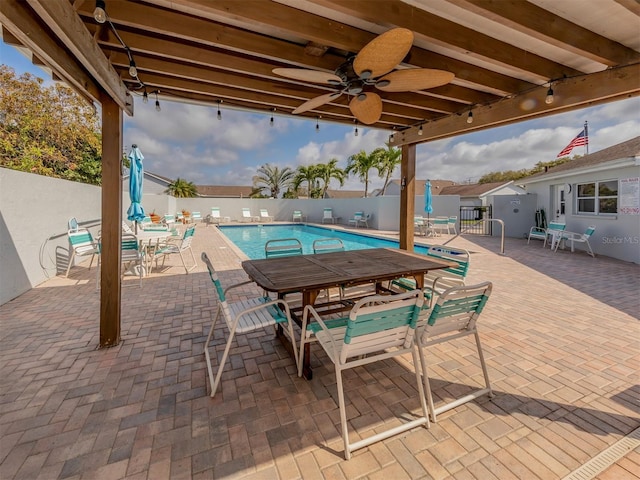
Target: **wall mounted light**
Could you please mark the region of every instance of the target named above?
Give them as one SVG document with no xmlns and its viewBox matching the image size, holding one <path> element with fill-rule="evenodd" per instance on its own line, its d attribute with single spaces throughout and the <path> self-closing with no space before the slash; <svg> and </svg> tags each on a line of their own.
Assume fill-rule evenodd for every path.
<svg viewBox="0 0 640 480">
<path fill-rule="evenodd" d="M 96 5 L 93 14 L 94 18 L 97 23 L 102 24 L 106 22 L 107 16 L 105 8 L 106 8 L 105 1 L 103 0 L 96 0 L 95 5 Z"/>
<path fill-rule="evenodd" d="M 554 101 L 554 92 L 550 84 L 545 100 L 545 103 L 549 105 L 553 103 Z"/>
</svg>

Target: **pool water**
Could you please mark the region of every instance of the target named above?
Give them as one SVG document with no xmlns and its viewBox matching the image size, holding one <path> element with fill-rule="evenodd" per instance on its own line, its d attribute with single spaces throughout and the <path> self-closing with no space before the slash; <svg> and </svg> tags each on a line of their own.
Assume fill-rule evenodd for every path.
<svg viewBox="0 0 640 480">
<path fill-rule="evenodd" d="M 356 250 L 376 248 L 399 248 L 399 241 L 371 237 L 366 235 L 327 228 L 296 224 L 286 225 L 263 225 L 241 226 L 220 226 L 220 231 L 251 259 L 265 259 L 264 245 L 269 240 L 277 239 L 296 238 L 303 244 L 303 254 L 313 254 L 313 240 L 329 238 L 338 238 L 344 242 L 345 250 Z M 426 249 L 416 245 L 415 250 L 418 253 L 426 253 Z"/>
</svg>

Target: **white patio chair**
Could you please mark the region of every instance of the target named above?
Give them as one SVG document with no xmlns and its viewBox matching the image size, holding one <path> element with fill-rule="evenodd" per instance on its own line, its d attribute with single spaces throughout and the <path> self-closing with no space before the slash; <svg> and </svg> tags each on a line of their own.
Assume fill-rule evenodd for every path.
<svg viewBox="0 0 640 480">
<path fill-rule="evenodd" d="M 313 331 L 315 338 L 325 351 L 335 366 L 335 371 L 345 457 L 348 461 L 353 451 L 422 425 L 429 426 L 428 409 L 420 376 L 419 369 L 415 367 L 416 385 L 422 408 L 422 416 L 383 431 L 376 428 L 378 433 L 350 444 L 349 438 L 342 371 L 412 352 L 414 367 L 418 366 L 418 353 L 413 345 L 415 330 L 423 302 L 423 294 L 418 290 L 395 295 L 375 295 L 364 298 L 355 303 L 347 319 L 322 320 L 312 305 L 307 305 L 304 310 L 298 375 L 302 376 L 302 361 L 305 339 L 308 343 L 307 331 Z"/>
<path fill-rule="evenodd" d="M 555 247 L 554 251 L 557 251 L 559 245 L 562 243 L 564 249 L 567 241 L 571 243 L 571 252 L 574 252 L 574 243 L 585 243 L 587 249 L 587 253 L 591 256 L 595 258 L 595 255 L 593 251 L 589 242 L 589 238 L 593 235 L 596 227 L 595 224 L 588 227 L 584 233 L 579 233 L 564 231 L 560 234 L 560 238 L 556 240 Z"/>
<path fill-rule="evenodd" d="M 269 222 L 273 221 L 274 218 L 273 217 L 269 215 L 268 211 L 265 209 L 260 209 L 260 221 L 265 222 Z"/>
<path fill-rule="evenodd" d="M 558 222 L 549 222 L 547 229 L 543 228 L 534 226 L 530 228 L 527 244 L 528 244 L 532 238 L 537 239 L 543 240 L 543 248 L 545 248 L 548 240 L 552 249 L 555 247 L 555 240 L 557 236 L 559 239 L 559 233 L 565 230 L 566 224 Z"/>
<path fill-rule="evenodd" d="M 145 272 L 144 257 L 143 251 L 140 248 L 140 244 L 136 236 L 131 233 L 123 233 L 121 239 L 121 250 L 122 278 L 128 272 L 136 275 L 139 279 L 139 286 L 142 287 L 142 280 Z M 96 274 L 96 290 L 98 290 L 100 286 L 100 271 L 101 259 L 99 254 L 98 257 L 98 266 Z"/>
<path fill-rule="evenodd" d="M 304 221 L 304 217 L 301 210 L 294 210 L 292 220 L 294 222 L 302 222 Z"/>
<path fill-rule="evenodd" d="M 212 207 L 211 210 L 211 219 L 212 223 L 217 224 L 230 222 L 231 221 L 230 217 L 226 216 L 221 216 L 220 209 L 219 207 Z"/>
<path fill-rule="evenodd" d="M 207 337 L 204 349 L 211 388 L 211 398 L 215 395 L 235 334 L 248 333 L 271 326 L 282 326 L 292 344 L 296 364 L 298 368 L 298 357 L 290 311 L 287 303 L 281 299 L 273 300 L 267 297 L 250 298 L 232 303 L 227 301 L 227 295 L 230 290 L 253 282 L 247 281 L 236 284 L 224 289 L 212 264 L 204 251 L 201 257 L 207 268 L 216 291 L 218 307 Z M 224 351 L 218 365 L 217 372 L 214 376 L 209 347 L 217 320 L 221 317 L 225 320 L 229 333 Z"/>
<path fill-rule="evenodd" d="M 241 221 L 244 222 L 249 222 L 260 221 L 260 217 L 259 216 L 255 216 L 251 214 L 250 208 L 242 208 L 242 214 Z"/>
<path fill-rule="evenodd" d="M 95 256 L 99 254 L 99 248 L 98 244 L 94 239 L 88 229 L 80 229 L 76 227 L 76 230 L 68 230 L 68 238 L 71 251 L 71 255 L 66 270 L 65 277 L 68 277 L 70 269 L 73 264 L 76 257 L 86 256 L 91 255 L 91 261 L 90 259 L 89 270 L 91 267 Z"/>
<path fill-rule="evenodd" d="M 337 222 L 337 217 L 334 217 L 332 212 L 332 208 L 324 208 L 323 213 L 322 223 L 328 222 L 333 224 Z"/>
<path fill-rule="evenodd" d="M 201 212 L 197 211 L 193 211 L 192 213 L 191 211 L 191 222 L 195 223 L 196 222 L 200 222 L 202 221 L 202 217 Z"/>
<path fill-rule="evenodd" d="M 448 217 L 437 217 L 432 219 L 431 220 L 431 230 L 435 236 L 440 236 L 443 232 L 449 234 L 449 221 Z"/>
<path fill-rule="evenodd" d="M 454 235 L 457 235 L 457 216 L 449 216 L 448 221 L 448 233 L 452 233 L 450 232 L 452 231 Z"/>
<path fill-rule="evenodd" d="M 353 224 L 356 229 L 359 225 L 363 225 L 368 228 L 368 220 L 371 216 L 369 214 L 365 215 L 363 212 L 359 211 L 360 212 L 355 212 L 353 218 L 348 220 L 348 224 Z"/>
<path fill-rule="evenodd" d="M 170 241 L 158 245 L 155 249 L 152 260 L 156 262 L 156 268 L 160 257 L 163 260 L 162 265 L 163 268 L 167 256 L 176 254 L 179 255 L 187 275 L 191 271 L 196 268 L 197 262 L 193 251 L 191 245 L 196 226 L 192 225 L 185 230 L 181 240 L 177 244 Z M 188 266 L 185 260 L 185 256 L 187 251 L 192 255 L 193 265 Z M 150 268 L 150 274 L 152 269 L 151 262 L 149 262 Z"/>
<path fill-rule="evenodd" d="M 491 386 L 482 350 L 477 327 L 477 321 L 490 295 L 492 288 L 491 281 L 475 285 L 450 288 L 440 295 L 436 304 L 421 320 L 416 335 L 415 349 L 419 352 L 421 369 L 432 422 L 437 422 L 437 415 L 468 402 L 485 394 L 493 397 Z M 459 398 L 435 408 L 429 380 L 425 351 L 430 346 L 463 337 L 468 335 L 474 335 L 480 363 L 485 381 L 485 387 L 474 391 Z"/>
</svg>

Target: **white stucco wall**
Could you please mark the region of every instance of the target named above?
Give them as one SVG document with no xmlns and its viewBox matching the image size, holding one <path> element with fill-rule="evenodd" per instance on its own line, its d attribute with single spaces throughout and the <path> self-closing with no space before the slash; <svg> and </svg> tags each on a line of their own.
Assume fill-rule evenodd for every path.
<svg viewBox="0 0 640 480">
<path fill-rule="evenodd" d="M 0 304 L 5 303 L 57 274 L 61 268 L 66 268 L 69 250 L 67 235 L 67 221 L 73 216 L 81 223 L 94 224 L 89 230 L 95 235 L 99 227 L 95 226 L 101 216 L 101 191 L 100 187 L 0 168 Z"/>
</svg>

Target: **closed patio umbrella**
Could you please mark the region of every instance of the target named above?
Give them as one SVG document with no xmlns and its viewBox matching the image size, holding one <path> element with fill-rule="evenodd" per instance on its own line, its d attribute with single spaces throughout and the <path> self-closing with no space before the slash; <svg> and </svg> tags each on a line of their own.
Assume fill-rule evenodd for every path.
<svg viewBox="0 0 640 480">
<path fill-rule="evenodd" d="M 144 158 L 137 145 L 133 144 L 132 149 L 128 156 L 130 163 L 129 194 L 130 194 L 131 204 L 127 212 L 127 219 L 135 222 L 137 231 L 137 225 L 145 216 L 145 215 L 141 202 L 143 194 L 143 160 Z"/>
<path fill-rule="evenodd" d="M 425 184 L 425 190 L 424 199 L 425 203 L 424 210 L 427 213 L 428 217 L 428 222 L 430 218 L 430 215 L 433 211 L 432 203 L 432 199 L 431 184 L 429 179 Z"/>
</svg>

